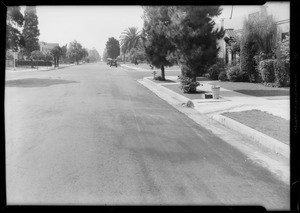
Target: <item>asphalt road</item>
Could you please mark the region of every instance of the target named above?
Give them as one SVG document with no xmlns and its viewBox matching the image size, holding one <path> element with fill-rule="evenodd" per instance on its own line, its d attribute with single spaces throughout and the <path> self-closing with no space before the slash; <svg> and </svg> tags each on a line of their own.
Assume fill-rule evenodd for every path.
<svg viewBox="0 0 300 213">
<path fill-rule="evenodd" d="M 109 67 L 103 63 L 79 65 L 58 70 L 34 72 L 8 73 L 5 90 L 6 165 L 7 197 L 8 204 L 47 204 L 98 205 L 111 204 L 130 205 L 155 204 L 169 205 L 260 205 L 270 209 L 288 209 L 290 205 L 290 195 L 289 186 L 278 180 L 268 171 L 251 161 L 243 154 L 172 107 L 140 84 L 135 80 L 151 73 L 126 71 L 121 68 Z"/>
</svg>

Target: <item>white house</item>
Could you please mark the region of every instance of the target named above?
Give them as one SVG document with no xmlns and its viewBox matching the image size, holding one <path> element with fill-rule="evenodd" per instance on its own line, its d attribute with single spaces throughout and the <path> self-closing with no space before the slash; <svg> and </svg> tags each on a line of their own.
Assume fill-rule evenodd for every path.
<svg viewBox="0 0 300 213">
<path fill-rule="evenodd" d="M 49 53 L 55 46 L 59 46 L 59 44 L 57 43 L 48 43 L 41 41 L 39 43 L 40 47 L 40 51 L 44 53 Z"/>
</svg>

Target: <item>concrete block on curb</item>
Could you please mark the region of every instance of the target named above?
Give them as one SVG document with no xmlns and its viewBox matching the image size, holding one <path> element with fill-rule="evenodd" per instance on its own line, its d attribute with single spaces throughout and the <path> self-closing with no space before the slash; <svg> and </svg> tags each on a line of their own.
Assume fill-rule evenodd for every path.
<svg viewBox="0 0 300 213">
<path fill-rule="evenodd" d="M 219 122 L 225 126 L 231 129 L 241 133 L 249 138 L 253 139 L 254 140 L 263 146 L 273 151 L 282 155 L 287 158 L 289 158 L 290 154 L 290 147 L 286 144 L 268 136 L 258 131 L 240 123 L 230 118 L 223 116 L 219 114 L 215 114 L 211 116 L 211 118 Z"/>
</svg>

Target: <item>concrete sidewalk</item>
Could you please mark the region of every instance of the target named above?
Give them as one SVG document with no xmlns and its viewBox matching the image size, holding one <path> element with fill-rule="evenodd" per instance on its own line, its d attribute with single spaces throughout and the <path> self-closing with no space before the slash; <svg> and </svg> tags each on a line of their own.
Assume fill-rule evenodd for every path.
<svg viewBox="0 0 300 213">
<path fill-rule="evenodd" d="M 160 83 L 158 84 L 149 79 L 153 77 L 147 77 L 143 79 L 143 85 L 157 92 L 163 93 L 183 104 L 187 104 L 193 108 L 199 113 L 217 121 L 228 128 L 229 128 L 243 134 L 247 137 L 257 142 L 262 146 L 289 159 L 290 149 L 289 144 L 279 141 L 251 128 L 240 123 L 230 118 L 220 115 L 225 112 L 236 112 L 256 109 L 278 116 L 287 120 L 290 120 L 290 101 L 289 96 L 280 96 L 274 99 L 274 97 L 257 97 L 246 95 L 222 88 L 220 90 L 220 99 L 194 99 L 192 100 L 163 86 L 171 83 Z M 196 89 L 202 91 L 211 92 L 211 85 L 206 81 Z M 167 76 L 168 79 L 177 81 L 177 76 Z M 222 94 L 225 90 L 227 92 Z M 226 96 L 222 95 L 226 93 Z"/>
</svg>

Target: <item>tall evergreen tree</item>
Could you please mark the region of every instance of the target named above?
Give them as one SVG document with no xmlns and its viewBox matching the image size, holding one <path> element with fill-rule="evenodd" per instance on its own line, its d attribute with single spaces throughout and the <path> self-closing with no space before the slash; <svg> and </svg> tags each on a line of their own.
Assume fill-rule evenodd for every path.
<svg viewBox="0 0 300 213">
<path fill-rule="evenodd" d="M 219 49 L 217 45 L 217 40 L 222 38 L 224 34 L 224 29 L 214 29 L 215 23 L 212 18 L 221 14 L 221 8 L 218 6 L 175 6 L 169 8 L 169 14 L 171 17 L 171 23 L 168 30 L 166 30 L 168 37 L 176 46 L 178 56 L 181 64 L 182 74 L 184 76 L 194 79 L 198 76 L 206 72 L 206 68 L 216 62 Z"/>
<path fill-rule="evenodd" d="M 141 36 L 143 41 L 143 43 L 145 50 L 145 54 L 148 62 L 152 65 L 156 67 L 161 69 L 161 74 L 162 80 L 165 80 L 165 66 L 172 66 L 173 62 L 169 56 L 175 51 L 175 45 L 170 42 L 166 35 L 166 31 L 170 22 L 170 18 L 168 14 L 168 6 L 145 6 L 144 9 L 144 17 L 143 15 L 144 22 L 144 26 L 143 31 Z"/>
<path fill-rule="evenodd" d="M 107 56 L 108 57 L 114 59 L 116 59 L 120 54 L 120 48 L 119 41 L 117 40 L 113 37 L 112 37 L 106 42 Z"/>
<path fill-rule="evenodd" d="M 40 34 L 38 27 L 38 17 L 36 14 L 36 8 L 33 6 L 26 6 L 25 12 L 24 15 L 24 22 L 23 35 L 25 43 L 25 54 L 30 57 L 30 53 L 35 50 L 39 50 L 40 49 L 38 41 L 40 40 L 38 38 Z"/>
<path fill-rule="evenodd" d="M 20 13 L 20 8 L 19 6 L 16 6 L 12 7 L 8 7 L 7 9 L 7 13 L 6 32 L 6 50 L 11 49 L 15 51 L 19 50 L 20 48 L 24 47 L 24 41 L 22 36 L 21 33 L 18 28 L 22 27 L 24 22 L 24 18 L 21 12 Z"/>
</svg>

